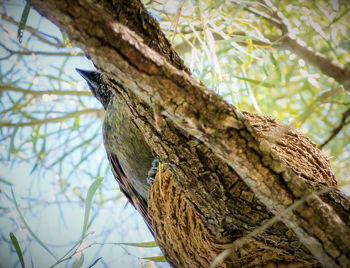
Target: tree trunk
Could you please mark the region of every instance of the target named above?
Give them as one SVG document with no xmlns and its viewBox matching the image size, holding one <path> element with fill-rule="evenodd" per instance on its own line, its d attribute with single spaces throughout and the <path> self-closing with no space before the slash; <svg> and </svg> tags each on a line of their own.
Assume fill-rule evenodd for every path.
<svg viewBox="0 0 350 268">
<path fill-rule="evenodd" d="M 33 7 L 67 33 L 73 43 L 82 48 L 98 69 L 103 72 L 110 85 L 130 109 L 130 116 L 143 132 L 150 145 L 163 163 L 151 190 L 148 205 L 150 223 L 154 230 L 156 239 L 170 263 L 177 267 L 204 267 L 211 264 L 219 253 L 225 250 L 221 260 L 221 267 L 250 267 L 265 266 L 276 267 L 276 263 L 305 267 L 310 266 L 350 267 L 350 200 L 336 189 L 336 182 L 328 161 L 310 140 L 288 126 L 284 125 L 269 117 L 240 112 L 237 108 L 229 105 L 190 76 L 190 72 L 172 48 L 155 21 L 137 0 L 127 1 L 87 0 L 75 1 L 29 0 Z"/>
</svg>

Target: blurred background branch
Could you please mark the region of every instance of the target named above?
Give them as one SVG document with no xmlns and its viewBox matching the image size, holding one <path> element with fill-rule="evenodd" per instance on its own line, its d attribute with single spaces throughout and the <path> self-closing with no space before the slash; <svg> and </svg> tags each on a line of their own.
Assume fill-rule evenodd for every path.
<svg viewBox="0 0 350 268">
<path fill-rule="evenodd" d="M 68 113 L 63 116 L 59 117 L 42 119 L 43 120 L 33 120 L 29 122 L 25 122 L 13 123 L 4 121 L 0 122 L 0 127 L 15 127 L 34 126 L 41 125 L 50 123 L 54 123 L 63 122 L 71 118 L 75 118 L 81 115 L 88 114 L 92 114 L 97 115 L 102 118 L 104 113 L 105 112 L 101 109 L 85 109 L 85 110 Z"/>
<path fill-rule="evenodd" d="M 347 119 L 350 118 L 350 108 L 344 112 L 341 117 L 341 120 L 338 126 L 332 130 L 331 135 L 318 147 L 322 148 L 328 144 L 332 139 L 334 139 L 345 126 L 350 123 L 350 120 Z"/>
<path fill-rule="evenodd" d="M 45 94 L 48 95 L 64 95 L 83 96 L 92 96 L 91 92 L 89 91 L 81 91 L 67 90 L 61 91 L 63 90 L 29 90 L 18 87 L 11 85 L 6 84 L 2 84 L 1 86 L 0 84 L 0 91 L 11 90 L 9 91 L 19 92 L 36 96 L 41 96 Z"/>
</svg>

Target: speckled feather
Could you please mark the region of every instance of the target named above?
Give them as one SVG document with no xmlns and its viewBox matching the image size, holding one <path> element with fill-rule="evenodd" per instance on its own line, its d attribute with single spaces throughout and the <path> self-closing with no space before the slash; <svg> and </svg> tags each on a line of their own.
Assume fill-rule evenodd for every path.
<svg viewBox="0 0 350 268">
<path fill-rule="evenodd" d="M 113 175 L 118 182 L 121 190 L 133 206 L 137 209 L 144 219 L 153 235 L 152 229 L 149 224 L 149 219 L 147 215 L 147 203 L 149 186 L 147 182 L 148 172 L 151 167 L 154 157 L 150 148 L 144 138 L 143 134 L 135 124 L 130 120 L 126 104 L 122 102 L 119 96 L 111 90 L 104 80 L 102 75 L 98 72 L 92 71 L 88 71 L 77 69 L 77 70 L 87 82 L 93 94 L 102 104 L 106 112 L 103 124 L 103 136 L 104 144 Z"/>
<path fill-rule="evenodd" d="M 128 179 L 125 175 L 120 165 L 117 157 L 112 153 L 106 150 L 108 159 L 109 160 L 112 172 L 115 178 L 118 182 L 121 190 L 123 194 L 127 197 L 128 201 L 134 206 L 136 210 L 140 213 L 152 234 L 154 237 L 154 232 L 149 222 L 149 219 L 147 211 L 148 206 L 146 201 L 139 195 L 135 189 L 130 183 Z"/>
</svg>

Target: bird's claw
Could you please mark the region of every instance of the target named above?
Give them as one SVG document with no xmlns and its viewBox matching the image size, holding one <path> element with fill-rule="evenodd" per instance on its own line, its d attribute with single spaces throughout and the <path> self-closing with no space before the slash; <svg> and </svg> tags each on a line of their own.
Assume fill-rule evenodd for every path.
<svg viewBox="0 0 350 268">
<path fill-rule="evenodd" d="M 147 184 L 150 185 L 152 184 L 154 180 L 157 173 L 159 164 L 159 160 L 158 159 L 154 159 L 152 163 L 152 166 L 148 172 L 147 180 Z"/>
</svg>

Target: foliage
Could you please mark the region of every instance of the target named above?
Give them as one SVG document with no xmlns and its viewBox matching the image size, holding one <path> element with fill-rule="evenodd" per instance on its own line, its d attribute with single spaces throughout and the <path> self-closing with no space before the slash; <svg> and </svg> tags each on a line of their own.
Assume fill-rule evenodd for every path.
<svg viewBox="0 0 350 268">
<path fill-rule="evenodd" d="M 168 1 L 166 5 L 154 5 L 155 0 L 150 3 L 161 22 L 162 27 L 173 41 L 174 47 L 179 51 L 196 78 L 213 89 L 242 110 L 260 112 L 277 118 L 298 128 L 314 142 L 318 145 L 323 144 L 340 122 L 344 113 L 349 109 L 349 94 L 332 78 L 322 73 L 316 65 L 307 64 L 308 57 L 302 57 L 290 49 L 285 49 L 283 27 L 274 23 L 276 16 L 268 5 L 269 1 L 249 2 L 233 1 L 198 1 L 191 4 L 187 1 L 182 1 L 175 5 L 173 1 Z M 290 24 L 291 32 L 314 51 L 320 53 L 329 59 L 348 66 L 350 58 L 349 20 L 349 3 L 345 1 L 275 1 L 275 6 Z M 349 162 L 349 127 L 344 126 L 339 134 L 324 147 L 325 153 L 329 155 L 339 180 L 348 179 L 346 169 Z"/>
<path fill-rule="evenodd" d="M 191 70 L 194 77 L 244 111 L 252 111 L 273 116 L 298 128 L 329 155 L 340 183 L 348 182 L 350 119 L 349 105 L 350 101 L 349 93 L 339 81 L 322 70 L 322 66 L 310 62 L 310 58 L 318 52 L 329 61 L 333 61 L 349 69 L 350 55 L 350 4 L 346 1 L 257 1 L 186 0 L 152 1 L 144 2 L 150 12 L 156 17 L 167 36 Z M 102 217 L 104 208 L 111 215 L 121 194 L 113 189 L 114 181 L 105 180 L 97 190 L 98 198 L 84 198 L 92 182 L 99 177 L 111 177 L 102 144 L 101 123 L 104 113 L 74 69 L 83 65 L 93 67 L 84 57 L 82 51 L 72 46 L 67 38 L 51 24 L 31 9 L 26 26 L 21 17 L 26 3 L 12 1 L 3 3 L 1 33 L 3 38 L 0 44 L 1 57 L 0 68 L 1 145 L 0 160 L 7 171 L 30 166 L 31 181 L 17 202 L 9 194 L 12 183 L 17 197 L 22 180 L 2 174 L 0 181 L 2 191 L 1 216 L 7 217 L 10 224 L 17 220 L 9 212 L 15 201 L 16 208 L 25 209 L 20 229 L 26 226 L 24 218 L 37 215 L 40 206 L 49 206 L 49 200 L 60 210 L 61 203 L 77 204 L 82 211 L 87 202 L 92 208 L 92 218 L 88 225 L 86 217 L 76 224 L 85 231 L 83 235 L 89 236 L 89 228 L 93 221 Z M 288 41 L 289 35 L 302 41 L 302 45 L 311 47 L 309 54 L 300 54 Z M 89 246 L 81 247 L 79 230 L 68 247 L 75 245 L 74 253 L 83 253 Z M 99 237 L 105 243 L 93 242 L 89 245 L 107 245 L 108 230 Z M 110 226 L 120 226 L 119 213 Z M 26 241 L 28 234 L 21 238 L 15 233 L 20 244 Z M 84 255 L 79 255 L 74 265 L 84 261 Z M 125 248 L 127 243 L 110 243 Z M 153 258 L 143 256 L 142 259 L 159 260 L 159 256 Z M 23 256 L 30 253 L 21 245 Z M 17 39 L 17 31 L 22 39 L 21 44 Z M 6 199 L 10 204 L 2 204 Z M 2 233 L 2 238 L 9 235 Z"/>
</svg>

